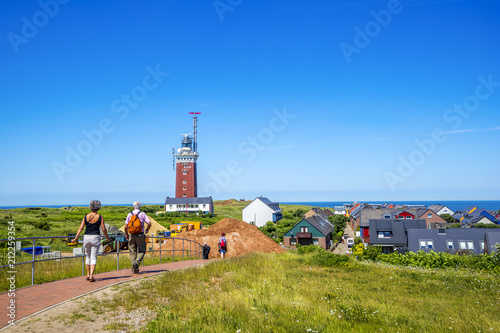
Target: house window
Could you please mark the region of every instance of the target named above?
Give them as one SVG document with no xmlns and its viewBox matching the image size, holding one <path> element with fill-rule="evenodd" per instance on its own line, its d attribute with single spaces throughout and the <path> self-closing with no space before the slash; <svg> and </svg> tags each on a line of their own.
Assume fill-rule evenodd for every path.
<svg viewBox="0 0 500 333">
<path fill-rule="evenodd" d="M 420 240 L 420 248 L 423 249 L 432 249 L 433 247 L 433 240 Z"/>
<path fill-rule="evenodd" d="M 474 249 L 474 246 L 472 241 L 468 241 L 467 244 L 467 249 L 472 250 Z"/>
<path fill-rule="evenodd" d="M 303 233 L 308 233 L 308 227 L 306 226 L 304 227 L 300 227 L 300 232 Z"/>
<path fill-rule="evenodd" d="M 449 249 L 453 249 L 453 241 L 451 240 L 447 240 L 447 248 Z"/>
<path fill-rule="evenodd" d="M 313 238 L 313 245 L 319 245 L 319 241 L 318 238 Z"/>
<path fill-rule="evenodd" d="M 391 238 L 392 236 L 392 232 L 390 231 L 379 231 L 378 234 L 378 238 Z"/>
<path fill-rule="evenodd" d="M 459 241 L 459 248 L 462 249 L 466 249 L 466 242 L 464 241 Z"/>
<path fill-rule="evenodd" d="M 431 219 L 432 218 L 432 214 L 430 212 L 427 216 L 428 219 Z"/>
</svg>

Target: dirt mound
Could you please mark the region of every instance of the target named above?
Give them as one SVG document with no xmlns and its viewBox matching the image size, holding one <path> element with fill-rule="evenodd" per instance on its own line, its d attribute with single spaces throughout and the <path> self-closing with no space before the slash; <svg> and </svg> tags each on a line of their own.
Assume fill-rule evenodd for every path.
<svg viewBox="0 0 500 333">
<path fill-rule="evenodd" d="M 225 218 L 206 229 L 186 231 L 181 232 L 177 237 L 192 240 L 203 244 L 205 241 L 211 248 L 209 258 L 219 258 L 218 247 L 218 242 L 222 232 L 224 233 L 227 241 L 227 257 L 234 257 L 253 252 L 258 252 L 277 253 L 287 251 L 278 244 L 269 238 L 254 226 L 242 221 L 235 219 Z"/>
</svg>

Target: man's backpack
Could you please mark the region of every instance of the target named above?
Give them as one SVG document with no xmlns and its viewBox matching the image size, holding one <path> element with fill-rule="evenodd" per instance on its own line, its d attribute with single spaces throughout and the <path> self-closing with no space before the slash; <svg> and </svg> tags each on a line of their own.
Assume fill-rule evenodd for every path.
<svg viewBox="0 0 500 333">
<path fill-rule="evenodd" d="M 142 233 L 142 226 L 141 222 L 139 218 L 139 214 L 142 212 L 140 210 L 135 216 L 132 212 L 132 215 L 128 223 L 128 232 L 131 234 L 138 234 Z"/>
</svg>

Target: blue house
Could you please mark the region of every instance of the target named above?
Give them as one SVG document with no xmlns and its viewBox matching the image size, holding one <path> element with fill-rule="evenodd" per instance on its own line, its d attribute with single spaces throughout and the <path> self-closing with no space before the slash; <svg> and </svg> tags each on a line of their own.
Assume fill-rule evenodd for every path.
<svg viewBox="0 0 500 333">
<path fill-rule="evenodd" d="M 467 224 L 474 224 L 480 221 L 485 221 L 484 218 L 486 218 L 489 223 L 500 224 L 500 220 L 499 220 L 492 214 L 488 211 L 484 209 L 473 206 L 467 206 L 464 210 L 458 211 L 454 214 L 454 218 L 462 223 Z"/>
</svg>

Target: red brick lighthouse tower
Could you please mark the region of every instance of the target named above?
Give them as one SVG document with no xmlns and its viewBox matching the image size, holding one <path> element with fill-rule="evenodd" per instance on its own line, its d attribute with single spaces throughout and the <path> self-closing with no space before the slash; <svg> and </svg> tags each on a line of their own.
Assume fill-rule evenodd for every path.
<svg viewBox="0 0 500 333">
<path fill-rule="evenodd" d="M 197 151 L 197 115 L 202 113 L 196 112 L 190 112 L 193 116 L 193 137 L 188 136 L 191 134 L 183 134 L 184 137 L 181 142 L 181 148 L 177 149 L 177 153 L 175 154 L 176 182 L 175 198 L 197 198 L 197 160 L 199 155 Z"/>
</svg>

